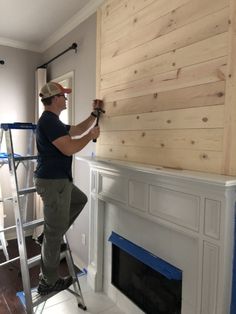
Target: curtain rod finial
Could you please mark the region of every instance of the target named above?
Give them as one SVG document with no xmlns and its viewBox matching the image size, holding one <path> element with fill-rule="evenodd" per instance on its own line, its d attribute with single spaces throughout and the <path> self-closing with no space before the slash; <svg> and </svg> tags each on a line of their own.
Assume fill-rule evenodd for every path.
<svg viewBox="0 0 236 314">
<path fill-rule="evenodd" d="M 77 43 L 74 43 L 70 46 L 72 47 L 70 48 L 75 50 L 75 53 L 77 53 L 77 47 L 78 47 Z"/>
<path fill-rule="evenodd" d="M 0 60 L 0 64 L 3 65 L 5 64 L 5 61 L 4 60 Z"/>
</svg>

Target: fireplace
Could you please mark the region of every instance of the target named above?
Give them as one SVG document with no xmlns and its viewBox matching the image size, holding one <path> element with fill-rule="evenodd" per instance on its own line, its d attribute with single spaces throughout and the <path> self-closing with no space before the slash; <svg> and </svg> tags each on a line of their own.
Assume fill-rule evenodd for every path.
<svg viewBox="0 0 236 314">
<path fill-rule="evenodd" d="M 96 291 L 103 291 L 127 314 L 140 314 L 145 312 L 137 302 L 127 297 L 123 287 L 119 287 L 119 277 L 112 276 L 112 256 L 116 254 L 121 259 L 121 253 L 112 250 L 112 246 L 108 239 L 113 232 L 142 248 L 181 271 L 182 275 L 181 285 L 175 290 L 180 291 L 181 305 L 177 305 L 177 313 L 186 314 L 230 314 L 232 283 L 232 268 L 234 240 L 234 224 L 236 196 L 236 178 L 209 174 L 176 170 L 158 169 L 150 166 L 114 161 L 106 161 L 86 158 L 90 164 L 91 177 L 90 184 L 90 230 L 88 280 L 89 285 Z M 140 286 L 141 278 L 137 272 L 127 281 L 133 281 L 136 287 Z M 143 281 L 148 283 L 150 275 Z M 154 290 L 148 286 L 147 290 Z M 149 272 L 145 268 L 145 273 Z"/>
<path fill-rule="evenodd" d="M 112 233 L 108 240 L 112 242 L 112 268 L 111 283 L 141 309 L 146 313 L 151 314 L 180 314 L 181 312 L 182 275 L 181 271 L 172 265 L 160 259 L 156 256 L 113 232 Z"/>
</svg>

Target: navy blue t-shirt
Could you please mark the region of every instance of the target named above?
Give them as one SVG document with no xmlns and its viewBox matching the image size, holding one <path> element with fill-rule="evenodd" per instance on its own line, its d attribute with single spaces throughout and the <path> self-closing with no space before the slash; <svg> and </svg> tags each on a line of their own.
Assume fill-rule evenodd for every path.
<svg viewBox="0 0 236 314">
<path fill-rule="evenodd" d="M 52 142 L 58 138 L 69 134 L 70 126 L 65 124 L 60 121 L 57 115 L 49 111 L 44 111 L 37 123 L 36 134 L 36 138 L 38 153 L 38 160 L 37 167 L 35 172 L 36 178 L 53 179 L 60 179 L 67 178 L 72 181 L 72 173 L 71 169 L 72 161 L 72 156 L 66 156 L 55 147 Z"/>
</svg>

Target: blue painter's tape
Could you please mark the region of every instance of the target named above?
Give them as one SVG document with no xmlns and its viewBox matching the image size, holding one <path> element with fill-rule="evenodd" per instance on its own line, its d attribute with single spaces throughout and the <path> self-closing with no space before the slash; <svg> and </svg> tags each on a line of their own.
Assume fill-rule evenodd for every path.
<svg viewBox="0 0 236 314">
<path fill-rule="evenodd" d="M 7 159 L 8 158 L 8 154 L 4 152 L 1 152 L 0 155 L 0 159 Z M 14 157 L 20 157 L 22 156 L 18 154 L 14 154 Z"/>
<path fill-rule="evenodd" d="M 134 257 L 143 263 L 147 265 L 153 269 L 157 271 L 170 280 L 182 280 L 182 271 L 151 253 L 139 246 L 122 237 L 114 232 L 113 231 L 108 240 L 121 249 Z"/>
<path fill-rule="evenodd" d="M 235 314 L 236 312 L 236 216 L 235 214 L 234 227 L 234 249 L 233 266 L 233 276 L 232 285 L 231 302 L 231 309 L 230 313 L 233 314 Z M 235 213 L 236 211 L 236 202 L 235 204 Z"/>
</svg>

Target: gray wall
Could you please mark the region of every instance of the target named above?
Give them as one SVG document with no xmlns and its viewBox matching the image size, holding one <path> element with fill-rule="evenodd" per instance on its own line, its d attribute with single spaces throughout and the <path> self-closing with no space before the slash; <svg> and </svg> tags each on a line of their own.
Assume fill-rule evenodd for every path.
<svg viewBox="0 0 236 314">
<path fill-rule="evenodd" d="M 92 101 L 95 97 L 96 85 L 96 14 L 94 14 L 70 33 L 45 52 L 43 57 L 45 62 L 46 62 L 70 46 L 74 42 L 78 43 L 78 52 L 76 53 L 72 50 L 51 63 L 48 67 L 48 80 L 51 80 L 71 71 L 74 71 L 74 92 L 75 114 L 74 120 L 76 124 L 89 116 L 92 110 Z M 68 235 L 75 262 L 81 267 L 86 267 L 88 262 L 88 238 L 89 234 L 88 203 L 74 224 Z M 74 160 L 74 183 L 89 196 L 89 168 L 87 164 L 83 162 Z M 95 149 L 95 144 L 91 143 L 79 153 L 77 155 L 90 156 Z M 84 232 L 86 239 L 85 245 L 82 245 L 82 235 Z"/>
<path fill-rule="evenodd" d="M 0 45 L 0 59 L 5 60 L 5 64 L 0 66 L 0 123 L 7 122 L 13 122 L 17 121 L 26 122 L 34 122 L 35 108 L 35 69 L 40 64 L 42 56 L 38 53 L 31 52 L 26 50 L 13 48 Z M 0 181 L 4 195 L 7 196 L 11 195 L 9 175 L 7 165 L 0 169 Z M 14 131 L 13 136 L 15 151 L 19 153 L 23 152 L 26 145 L 26 134 L 18 134 Z M 5 220 L 5 226 L 15 225 L 11 201 L 5 202 L 7 216 Z M 15 233 L 7 233 L 7 238 L 11 238 L 15 237 Z M 21 167 L 18 172 L 22 171 Z"/>
<path fill-rule="evenodd" d="M 34 73 L 36 68 L 39 64 L 41 59 L 41 54 L 28 51 L 4 46 L 0 46 L 0 59 L 5 60 L 5 65 L 0 65 L 0 122 L 13 122 L 17 120 L 20 121 L 34 121 L 35 88 L 35 80 Z"/>
</svg>

